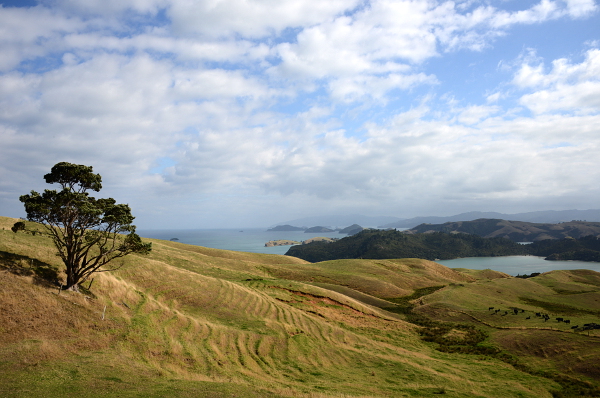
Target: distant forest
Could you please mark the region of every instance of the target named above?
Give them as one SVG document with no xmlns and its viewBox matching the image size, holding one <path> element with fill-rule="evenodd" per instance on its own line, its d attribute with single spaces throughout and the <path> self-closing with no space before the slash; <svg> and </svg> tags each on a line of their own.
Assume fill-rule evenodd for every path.
<svg viewBox="0 0 600 398">
<path fill-rule="evenodd" d="M 330 243 L 322 242 L 316 242 L 291 247 L 286 254 L 312 262 L 316 262 L 339 259 L 363 258 L 368 259 L 417 258 L 431 260 L 443 260 L 467 257 L 488 257 L 518 255 L 533 255 L 546 257 L 547 260 L 565 260 L 600 261 L 600 240 L 595 236 L 588 236 L 577 239 L 569 238 L 538 241 L 527 245 L 517 243 L 509 239 L 500 237 L 486 238 L 474 234 L 441 232 L 419 233 L 409 234 L 394 230 L 364 230 L 360 233 Z"/>
</svg>

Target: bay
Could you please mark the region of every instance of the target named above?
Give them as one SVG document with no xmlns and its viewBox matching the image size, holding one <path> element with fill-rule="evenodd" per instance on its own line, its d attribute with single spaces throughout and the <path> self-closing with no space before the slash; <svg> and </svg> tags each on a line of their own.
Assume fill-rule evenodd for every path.
<svg viewBox="0 0 600 398">
<path fill-rule="evenodd" d="M 450 268 L 463 268 L 479 270 L 490 269 L 506 273 L 513 276 L 520 275 L 529 274 L 537 272 L 541 273 L 553 270 L 565 270 L 586 269 L 600 272 L 600 263 L 594 262 L 572 261 L 546 261 L 544 257 L 530 256 L 505 256 L 501 257 L 478 257 L 462 258 L 450 260 L 441 260 L 435 261 Z"/>
<path fill-rule="evenodd" d="M 274 254 L 285 254 L 291 246 L 285 246 L 265 247 L 265 243 L 272 240 L 292 240 L 300 242 L 315 237 L 323 237 L 336 238 L 340 239 L 348 235 L 337 232 L 323 233 L 306 233 L 303 231 L 268 231 L 263 228 L 252 228 L 248 229 L 206 229 L 184 230 L 141 230 L 136 232 L 142 237 L 165 240 L 169 240 L 175 238 L 181 243 L 189 244 L 219 249 L 237 251 Z"/>
<path fill-rule="evenodd" d="M 278 240 L 287 239 L 301 242 L 310 238 L 318 236 L 333 238 L 342 238 L 348 236 L 337 232 L 325 233 L 305 233 L 301 231 L 268 231 L 263 228 L 249 229 L 206 229 L 184 230 L 141 230 L 137 232 L 141 237 L 168 240 L 175 238 L 182 243 L 226 250 L 284 255 L 291 246 L 264 247 L 265 243 L 271 240 Z M 513 276 L 555 270 L 587 269 L 600 272 L 600 263 L 575 261 L 546 261 L 543 257 L 529 256 L 507 256 L 503 257 L 484 257 L 462 258 L 450 260 L 440 260 L 436 262 L 451 268 L 464 268 L 480 270 L 490 269 L 506 273 Z"/>
</svg>

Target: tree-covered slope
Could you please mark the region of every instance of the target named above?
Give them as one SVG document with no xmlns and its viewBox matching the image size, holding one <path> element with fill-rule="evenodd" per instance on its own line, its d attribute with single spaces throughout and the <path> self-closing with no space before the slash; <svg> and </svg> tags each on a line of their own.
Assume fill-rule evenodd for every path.
<svg viewBox="0 0 600 398">
<path fill-rule="evenodd" d="M 477 235 L 444 233 L 410 234 L 392 230 L 385 231 L 377 230 L 365 230 L 357 234 L 331 243 L 317 242 L 300 246 L 292 246 L 286 254 L 312 262 L 340 259 L 362 258 L 377 259 L 404 258 L 418 258 L 431 260 L 440 259 L 450 259 L 464 257 L 499 256 L 527 254 L 527 248 L 519 244 L 504 238 L 483 238 Z"/>
<path fill-rule="evenodd" d="M 424 233 L 428 232 L 467 233 L 489 238 L 498 237 L 503 237 L 518 242 L 532 242 L 550 239 L 560 239 L 568 237 L 577 238 L 590 235 L 600 236 L 600 222 L 573 221 L 556 224 L 544 223 L 534 223 L 519 221 L 513 221 L 498 219 L 487 219 L 483 218 L 472 221 L 465 221 L 449 222 L 441 224 L 422 224 L 409 230 L 407 233 Z"/>
</svg>

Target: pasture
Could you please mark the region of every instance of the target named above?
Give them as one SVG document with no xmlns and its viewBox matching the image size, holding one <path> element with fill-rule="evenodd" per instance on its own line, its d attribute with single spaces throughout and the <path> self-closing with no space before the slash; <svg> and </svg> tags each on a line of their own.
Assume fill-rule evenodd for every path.
<svg viewBox="0 0 600 398">
<path fill-rule="evenodd" d="M 344 260 L 313 264 L 291 257 L 225 251 L 154 240 L 151 255 L 125 257 L 121 271 L 98 274 L 78 293 L 58 290 L 54 280 L 61 278 L 61 266 L 49 239 L 41 234 L 13 233 L 10 228 L 16 219 L 0 218 L 0 395 L 8 397 L 60 396 L 291 397 L 418 397 L 442 394 L 455 397 L 551 397 L 553 393 L 569 394 L 566 384 L 544 374 L 540 370 L 560 371 L 587 382 L 595 378 L 581 367 L 543 360 L 532 347 L 536 339 L 523 333 L 529 329 L 500 329 L 504 327 L 529 327 L 522 314 L 507 316 L 492 315 L 487 305 L 509 308 L 514 305 L 529 311 L 542 310 L 539 303 L 560 304 L 566 290 L 586 300 L 581 308 L 575 298 L 568 306 L 585 311 L 571 315 L 571 322 L 594 319 L 593 275 L 578 275 L 554 285 L 553 279 L 511 281 L 517 278 L 483 279 L 424 260 Z M 490 333 L 480 344 L 526 355 L 528 370 L 495 356 L 440 351 L 437 343 L 425 341 L 422 333 L 427 327 L 411 322 L 401 310 L 403 305 L 414 306 L 414 313 L 426 315 L 434 321 L 448 320 L 482 328 Z M 585 341 L 596 341 L 594 334 L 574 333 L 558 322 L 551 326 L 565 329 L 562 335 L 580 339 L 573 345 L 572 364 L 579 360 L 590 361 L 597 355 L 583 350 Z M 459 340 L 473 332 L 458 326 L 447 331 L 447 338 Z M 510 333 L 518 332 L 521 340 L 511 340 Z M 408 304 L 400 298 L 415 297 Z M 539 301 L 526 304 L 522 298 Z M 535 320 L 542 328 L 544 321 Z"/>
</svg>

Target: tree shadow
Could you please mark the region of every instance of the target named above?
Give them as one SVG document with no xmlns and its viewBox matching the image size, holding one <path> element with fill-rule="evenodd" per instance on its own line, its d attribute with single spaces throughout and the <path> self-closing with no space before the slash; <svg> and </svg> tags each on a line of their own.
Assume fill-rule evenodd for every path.
<svg viewBox="0 0 600 398">
<path fill-rule="evenodd" d="M 41 261 L 37 259 L 26 256 L 8 252 L 0 251 L 0 269 L 4 268 L 7 271 L 17 275 L 28 276 L 33 276 L 34 283 L 42 285 L 49 285 L 59 286 L 59 271 L 57 267 Z"/>
</svg>

